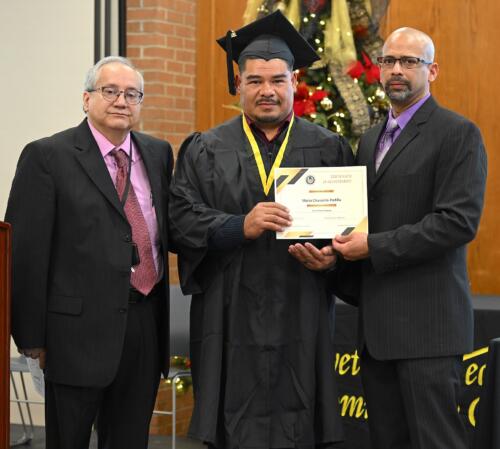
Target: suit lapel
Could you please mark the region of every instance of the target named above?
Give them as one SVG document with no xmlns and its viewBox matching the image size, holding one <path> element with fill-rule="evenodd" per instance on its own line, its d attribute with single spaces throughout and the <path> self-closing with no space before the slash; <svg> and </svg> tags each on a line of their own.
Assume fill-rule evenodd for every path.
<svg viewBox="0 0 500 449">
<path fill-rule="evenodd" d="M 87 174 L 104 196 L 123 218 L 127 220 L 122 206 L 119 200 L 117 192 L 105 163 L 101 153 L 88 125 L 86 119 L 76 128 L 75 143 L 75 147 L 79 150 L 75 156 Z"/>
<path fill-rule="evenodd" d="M 392 162 L 407 146 L 415 137 L 419 133 L 418 129 L 411 119 L 410 121 L 404 128 L 398 137 L 394 142 L 387 153 L 383 159 L 377 172 L 375 179 L 375 183 L 382 177 L 387 168 Z"/>
<path fill-rule="evenodd" d="M 157 156 L 152 150 L 146 139 L 138 133 L 132 132 L 132 137 L 138 148 L 141 154 L 148 176 L 152 194 L 153 203 L 155 207 L 155 211 L 160 232 L 160 235 L 163 235 L 163 219 L 162 196 L 161 173 L 161 162 Z"/>
<path fill-rule="evenodd" d="M 407 148 L 410 143 L 420 132 L 420 125 L 426 122 L 432 112 L 437 106 L 437 104 L 433 98 L 431 96 L 415 113 L 391 147 L 382 161 L 378 171 L 375 174 L 374 165 L 374 157 L 372 157 L 371 164 L 373 167 L 373 173 L 374 175 L 373 182 L 369 183 L 371 187 L 375 186 L 396 158 Z M 372 146 L 374 152 L 378 144 L 378 138 L 373 147 Z"/>
</svg>

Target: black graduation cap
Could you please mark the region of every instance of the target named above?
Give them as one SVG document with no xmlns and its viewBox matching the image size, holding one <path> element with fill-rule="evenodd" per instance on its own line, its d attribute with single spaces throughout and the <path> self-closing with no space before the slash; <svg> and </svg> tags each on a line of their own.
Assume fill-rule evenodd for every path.
<svg viewBox="0 0 500 449">
<path fill-rule="evenodd" d="M 295 69 L 308 66 L 320 58 L 315 51 L 281 12 L 277 11 L 251 23 L 236 31 L 228 31 L 225 36 L 217 40 L 218 44 L 226 51 L 227 57 L 228 80 L 229 92 L 235 96 L 234 75 L 232 61 L 238 62 L 240 56 L 248 56 L 266 60 L 277 58 L 285 60 Z"/>
</svg>

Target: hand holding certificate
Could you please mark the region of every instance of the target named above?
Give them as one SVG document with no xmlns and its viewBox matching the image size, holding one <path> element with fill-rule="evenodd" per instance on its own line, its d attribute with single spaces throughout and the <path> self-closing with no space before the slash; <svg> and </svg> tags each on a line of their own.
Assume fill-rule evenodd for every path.
<svg viewBox="0 0 500 449">
<path fill-rule="evenodd" d="M 275 173 L 275 201 L 287 207 L 293 220 L 291 225 L 282 232 L 277 232 L 277 239 L 330 239 L 339 234 L 346 234 L 352 231 L 368 232 L 367 185 L 365 167 L 319 167 L 317 168 L 276 168 Z"/>
</svg>

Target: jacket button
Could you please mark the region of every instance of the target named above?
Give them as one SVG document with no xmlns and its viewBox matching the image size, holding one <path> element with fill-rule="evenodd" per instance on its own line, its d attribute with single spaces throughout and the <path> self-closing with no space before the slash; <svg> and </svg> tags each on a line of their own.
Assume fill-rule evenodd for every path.
<svg viewBox="0 0 500 449">
<path fill-rule="evenodd" d="M 131 243 L 131 235 L 129 234 L 124 234 L 123 239 L 124 241 L 129 243 L 130 241 Z"/>
<path fill-rule="evenodd" d="M 370 196 L 369 199 L 371 201 L 375 201 L 376 199 L 376 197 L 372 196 Z"/>
<path fill-rule="evenodd" d="M 127 308 L 120 308 L 119 311 L 121 313 L 126 313 L 127 312 Z"/>
</svg>

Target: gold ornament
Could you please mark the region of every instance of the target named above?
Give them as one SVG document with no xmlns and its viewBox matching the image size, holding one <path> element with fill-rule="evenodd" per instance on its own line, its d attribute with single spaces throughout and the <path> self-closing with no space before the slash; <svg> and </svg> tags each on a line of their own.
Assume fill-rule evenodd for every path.
<svg viewBox="0 0 500 449">
<path fill-rule="evenodd" d="M 333 103 L 331 99 L 327 97 L 324 97 L 321 101 L 320 103 L 324 110 L 326 111 L 330 111 L 333 107 Z"/>
</svg>

